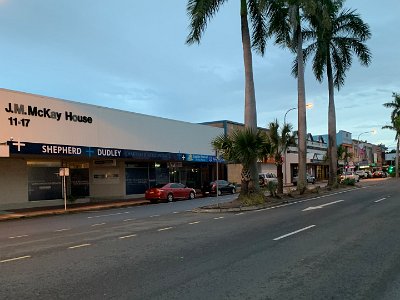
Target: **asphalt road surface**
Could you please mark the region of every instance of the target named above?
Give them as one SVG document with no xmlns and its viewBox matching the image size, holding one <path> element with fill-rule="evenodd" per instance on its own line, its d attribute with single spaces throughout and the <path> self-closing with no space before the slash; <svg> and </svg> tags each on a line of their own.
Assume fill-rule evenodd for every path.
<svg viewBox="0 0 400 300">
<path fill-rule="evenodd" d="M 154 205 L 0 223 L 0 299 L 400 299 L 400 180 L 386 179 L 355 190 L 345 190 L 280 207 L 255 211 L 231 213 L 193 213 L 188 210 L 215 198 Z M 225 196 L 218 200 L 228 200 L 233 196 Z"/>
</svg>

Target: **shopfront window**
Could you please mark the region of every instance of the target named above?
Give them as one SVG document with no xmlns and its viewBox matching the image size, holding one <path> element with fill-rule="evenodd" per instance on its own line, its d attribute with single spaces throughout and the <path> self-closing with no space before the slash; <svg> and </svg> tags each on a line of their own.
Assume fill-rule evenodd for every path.
<svg viewBox="0 0 400 300">
<path fill-rule="evenodd" d="M 29 201 L 47 200 L 62 199 L 62 184 L 61 177 L 59 177 L 59 169 L 61 166 L 61 162 L 51 162 L 31 161 L 27 161 L 28 173 L 28 197 Z"/>
</svg>

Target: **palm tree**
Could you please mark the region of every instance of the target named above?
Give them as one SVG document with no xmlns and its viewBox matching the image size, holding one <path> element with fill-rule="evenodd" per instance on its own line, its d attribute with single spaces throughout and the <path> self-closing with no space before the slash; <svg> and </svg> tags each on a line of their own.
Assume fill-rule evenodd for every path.
<svg viewBox="0 0 400 300">
<path fill-rule="evenodd" d="M 228 136 L 223 134 L 214 139 L 211 143 L 214 149 L 218 151 L 227 162 L 232 163 L 239 163 L 243 166 L 241 174 L 241 195 L 248 195 L 254 192 L 256 189 L 254 185 L 254 181 L 251 177 L 251 162 L 263 159 L 270 151 L 270 146 L 268 142 L 266 134 L 260 130 L 254 130 L 251 128 L 245 128 L 242 130 L 236 130 Z"/>
<path fill-rule="evenodd" d="M 268 12 L 270 20 L 270 26 L 268 31 L 268 35 L 275 35 L 276 39 L 276 43 L 288 48 L 296 54 L 296 65 L 291 72 L 297 77 L 298 97 L 298 160 L 299 164 L 297 189 L 302 193 L 306 188 L 306 165 L 307 143 L 306 108 L 305 82 L 304 77 L 303 43 L 302 22 L 305 16 L 315 14 L 317 5 L 320 0 L 270 0 L 274 3 L 269 6 Z M 325 9 L 320 16 L 326 17 Z"/>
<path fill-rule="evenodd" d="M 321 0 L 314 14 L 306 16 L 310 25 L 310 29 L 303 32 L 306 41 L 313 41 L 304 51 L 304 60 L 306 61 L 310 55 L 314 54 L 312 69 L 318 81 L 322 81 L 325 71 L 328 81 L 329 107 L 328 110 L 328 140 L 329 176 L 328 185 L 332 187 L 337 185 L 337 154 L 336 131 L 336 118 L 334 98 L 334 88 L 336 87 L 338 91 L 344 83 L 347 70 L 351 67 L 353 53 L 357 56 L 362 66 L 368 66 L 371 61 L 371 54 L 364 42 L 369 39 L 371 35 L 368 24 L 364 23 L 360 16 L 354 10 L 342 9 L 342 1 Z M 324 11 L 329 11 L 329 21 L 319 16 L 324 15 Z"/>
<path fill-rule="evenodd" d="M 279 124 L 277 119 L 273 122 L 269 123 L 268 127 L 269 131 L 268 135 L 270 144 L 270 156 L 274 158 L 277 167 L 277 171 L 278 185 L 277 192 L 281 194 L 283 193 L 283 173 L 282 169 L 283 163 L 283 156 L 289 146 L 295 145 L 295 137 L 291 134 L 293 126 L 289 124 L 284 123 L 282 128 L 283 129 L 279 130 Z"/>
<path fill-rule="evenodd" d="M 263 11 L 266 7 L 260 4 L 260 0 L 240 0 L 240 7 L 241 29 L 244 62 L 245 76 L 245 105 L 244 114 L 245 126 L 257 130 L 257 118 L 255 93 L 253 76 L 252 55 L 251 49 L 252 47 L 262 55 L 264 54 L 266 45 L 267 33 L 266 17 Z M 227 0 L 188 0 L 187 11 L 191 19 L 190 26 L 191 31 L 188 36 L 186 42 L 188 44 L 199 43 L 203 33 L 206 29 L 207 23 L 217 12 L 220 8 Z M 251 178 L 256 189 L 259 190 L 258 177 L 257 162 L 255 159 L 250 165 Z M 252 38 L 250 37 L 249 20 L 252 27 Z"/>
<path fill-rule="evenodd" d="M 399 176 L 399 157 L 400 135 L 400 94 L 396 93 L 393 93 L 393 97 L 394 99 L 392 102 L 384 103 L 384 107 L 388 108 L 392 108 L 393 110 L 391 114 L 391 121 L 392 125 L 383 126 L 382 128 L 385 129 L 390 129 L 396 131 L 396 137 L 395 137 L 397 141 L 396 150 L 395 170 L 396 178 L 400 177 Z"/>
</svg>

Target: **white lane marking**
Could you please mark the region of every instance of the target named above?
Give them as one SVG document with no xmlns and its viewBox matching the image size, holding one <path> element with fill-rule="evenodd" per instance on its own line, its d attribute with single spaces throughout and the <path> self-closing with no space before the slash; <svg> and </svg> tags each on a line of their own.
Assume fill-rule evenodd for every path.
<svg viewBox="0 0 400 300">
<path fill-rule="evenodd" d="M 272 240 L 276 241 L 287 237 L 298 233 L 309 229 L 314 227 L 317 225 L 310 225 L 310 226 L 303 228 L 287 234 L 281 236 L 274 239 Z"/>
<path fill-rule="evenodd" d="M 68 249 L 72 249 L 84 247 L 90 246 L 92 244 L 83 244 L 79 245 L 73 246 L 68 247 Z"/>
<path fill-rule="evenodd" d="M 172 229 L 174 227 L 165 227 L 167 228 L 163 228 L 156 230 L 159 231 L 163 231 Z"/>
<path fill-rule="evenodd" d="M 174 211 L 173 214 L 179 214 L 181 212 Z"/>
<path fill-rule="evenodd" d="M 128 214 L 131 212 L 127 211 L 129 212 L 124 212 L 109 214 L 104 215 L 92 216 L 86 217 L 89 219 L 95 218 L 106 217 L 118 215 L 124 214 Z"/>
<path fill-rule="evenodd" d="M 119 239 L 124 239 L 134 237 L 138 235 L 136 234 L 130 234 L 132 235 L 128 235 L 119 237 Z"/>
<path fill-rule="evenodd" d="M 59 232 L 71 230 L 67 228 L 64 228 L 62 229 L 55 230 L 55 232 Z"/>
<path fill-rule="evenodd" d="M 216 220 L 225 218 L 222 216 L 221 217 L 217 217 L 213 218 Z"/>
<path fill-rule="evenodd" d="M 236 214 L 234 215 L 243 215 L 244 213 L 245 212 L 241 212 Z"/>
<path fill-rule="evenodd" d="M 31 258 L 31 256 L 27 255 L 29 256 L 25 256 L 8 259 L 2 260 L 1 259 L 0 263 L 4 263 L 18 260 L 29 258 Z"/>
<path fill-rule="evenodd" d="M 18 238 L 26 237 L 29 235 L 21 235 L 17 236 L 13 236 L 9 237 L 9 239 L 13 239 Z"/>
<path fill-rule="evenodd" d="M 124 220 L 123 221 L 123 222 L 132 221 L 135 219 L 126 219 Z"/>
<path fill-rule="evenodd" d="M 373 202 L 377 203 L 380 202 L 384 200 L 386 200 L 385 196 L 384 198 L 382 198 Z"/>
<path fill-rule="evenodd" d="M 199 221 L 194 221 L 196 222 L 187 223 L 190 225 L 198 224 L 201 222 Z"/>
<path fill-rule="evenodd" d="M 99 223 L 95 224 L 92 224 L 91 227 L 100 226 L 107 224 L 105 223 Z"/>
<path fill-rule="evenodd" d="M 150 218 L 157 217 L 161 216 L 159 215 L 151 215 Z"/>
<path fill-rule="evenodd" d="M 301 210 L 303 211 L 307 211 L 311 210 L 320 209 L 326 206 L 327 206 L 338 203 L 345 201 L 343 200 L 339 200 L 335 201 L 327 203 L 317 206 L 308 207 L 308 208 Z"/>
</svg>

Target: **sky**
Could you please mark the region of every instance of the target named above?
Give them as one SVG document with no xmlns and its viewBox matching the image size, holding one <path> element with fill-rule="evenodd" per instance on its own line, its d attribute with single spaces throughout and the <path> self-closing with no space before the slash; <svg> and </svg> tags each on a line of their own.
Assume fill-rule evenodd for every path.
<svg viewBox="0 0 400 300">
<path fill-rule="evenodd" d="M 187 0 L 155 0 L 151 1 L 127 0 L 0 0 L 0 87 L 25 92 L 189 122 L 198 123 L 219 120 L 228 120 L 244 123 L 244 70 L 240 28 L 240 0 L 228 0 L 209 23 L 199 45 L 186 45 L 185 41 L 189 31 L 189 18 L 186 12 Z M 400 0 L 382 0 L 378 1 L 346 0 L 345 7 L 357 10 L 365 22 L 369 24 L 372 36 L 367 42 L 372 54 L 372 61 L 370 67 L 362 67 L 356 58 L 347 74 L 345 84 L 335 95 L 337 129 L 351 132 L 354 140 L 361 134 L 361 139 L 376 144 L 384 143 L 390 150 L 395 147 L 395 133 L 380 127 L 390 124 L 390 110 L 381 104 L 393 101 L 392 92 L 400 92 L 400 62 L 399 55 L 400 41 L 398 33 Z M 269 41 L 263 58 L 253 52 L 253 62 L 257 109 L 258 126 L 265 127 L 276 118 L 282 123 L 286 111 L 297 106 L 297 81 L 291 74 L 293 54 Z M 317 82 L 308 63 L 305 70 L 306 102 L 314 105 L 307 112 L 307 131 L 314 135 L 327 134 L 328 99 L 327 84 Z M 297 111 L 289 111 L 286 119 L 297 128 Z M 377 134 L 363 133 L 375 129 Z"/>
</svg>

